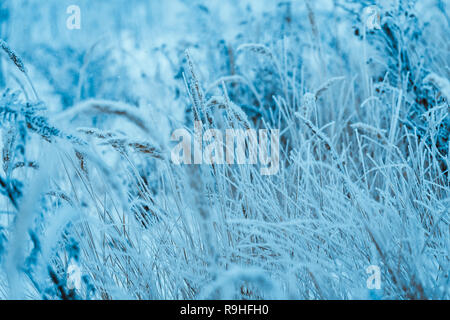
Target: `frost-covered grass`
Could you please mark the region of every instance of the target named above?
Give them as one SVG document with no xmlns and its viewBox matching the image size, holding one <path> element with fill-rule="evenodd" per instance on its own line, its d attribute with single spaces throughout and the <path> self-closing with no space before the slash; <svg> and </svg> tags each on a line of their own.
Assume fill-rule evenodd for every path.
<svg viewBox="0 0 450 320">
<path fill-rule="evenodd" d="M 66 7 L 75 1 L 13 1 L 0 3 L 0 89 L 0 131 L 2 154 L 0 177 L 0 298 L 43 299 L 449 299 L 449 143 L 450 55 L 449 10 L 444 1 L 263 1 L 168 1 L 163 3 L 132 0 L 111 2 L 81 1 L 82 30 L 65 30 Z M 194 119 L 214 128 L 280 129 L 280 170 L 276 175 L 261 176 L 259 165 L 175 165 L 170 158 L 172 131 L 179 128 L 194 129 Z M 362 9 L 374 3 L 380 8 L 380 29 L 367 30 Z M 366 268 L 375 265 L 381 269 L 381 289 L 368 289 Z M 81 272 L 81 285 L 72 287 L 74 267 Z"/>
</svg>

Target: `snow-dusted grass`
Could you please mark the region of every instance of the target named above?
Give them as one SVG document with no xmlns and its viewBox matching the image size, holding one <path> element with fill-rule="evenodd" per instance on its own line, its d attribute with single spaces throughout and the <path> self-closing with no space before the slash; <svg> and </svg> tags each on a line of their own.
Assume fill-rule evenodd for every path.
<svg viewBox="0 0 450 320">
<path fill-rule="evenodd" d="M 260 6 L 256 0 L 248 10 L 236 3 L 230 6 L 247 18 L 247 24 L 238 28 L 218 2 L 186 8 L 174 0 L 172 5 L 185 12 L 195 46 L 181 38 L 151 51 L 133 42 L 133 37 L 116 33 L 127 40 L 77 49 L 90 55 L 78 62 L 83 74 L 68 87 L 53 80 L 69 81 L 70 68 L 61 73 L 39 71 L 39 58 L 29 53 L 14 54 L 13 46 L 24 47 L 12 34 L 10 42 L 2 42 L 5 84 L 18 92 L 6 91 L 0 101 L 0 125 L 3 169 L 0 174 L 0 298 L 43 299 L 222 299 L 449 299 L 449 290 L 449 124 L 448 10 L 437 5 L 429 5 L 434 20 L 418 15 L 419 6 L 379 3 L 382 30 L 366 30 L 358 15 L 367 4 L 353 1 L 306 5 L 293 1 L 291 7 L 270 2 L 267 16 L 259 14 Z M 174 165 L 170 159 L 170 132 L 184 127 L 193 132 L 194 120 L 202 120 L 206 126 L 221 129 L 231 128 L 280 129 L 280 171 L 274 176 L 261 175 L 259 165 Z M 381 269 L 381 290 L 367 289 L 367 268 L 373 264 Z M 81 288 L 72 289 L 68 273 L 71 265 L 81 269 Z M 68 58 L 70 45 L 61 40 L 61 60 Z M 62 101 L 60 106 L 48 106 L 46 101 Z M 229 27 L 223 42 L 219 33 Z M 235 27 L 242 35 L 232 35 Z"/>
</svg>

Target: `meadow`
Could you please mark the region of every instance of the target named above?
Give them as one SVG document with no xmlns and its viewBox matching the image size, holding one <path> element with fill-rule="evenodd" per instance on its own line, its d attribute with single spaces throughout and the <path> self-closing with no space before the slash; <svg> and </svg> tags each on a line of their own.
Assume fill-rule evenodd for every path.
<svg viewBox="0 0 450 320">
<path fill-rule="evenodd" d="M 168 1 L 8 0 L 0 2 L 0 299 L 448 299 L 450 295 L 449 165 L 450 33 L 449 4 L 439 0 L 403 1 L 330 0 L 306 1 L 249 0 L 205 1 L 172 0 Z M 273 165 L 277 159 L 277 170 L 264 175 L 265 162 L 212 163 L 203 161 L 180 164 L 172 161 L 173 133 L 180 129 L 196 139 L 194 123 L 201 123 L 205 129 L 278 132 L 279 154 L 269 151 Z M 371 276 L 380 271 L 378 284 Z M 75 4 L 80 10 L 66 10 Z"/>
</svg>

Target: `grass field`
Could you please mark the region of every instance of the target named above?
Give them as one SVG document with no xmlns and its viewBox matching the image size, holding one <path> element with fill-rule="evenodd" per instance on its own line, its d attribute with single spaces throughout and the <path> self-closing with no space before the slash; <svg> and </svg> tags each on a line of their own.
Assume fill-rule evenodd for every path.
<svg viewBox="0 0 450 320">
<path fill-rule="evenodd" d="M 246 1 L 86 1 L 39 1 L 7 0 L 0 3 L 0 145 L 2 152 L 0 175 L 0 299 L 449 299 L 449 222 L 450 46 L 449 5 L 443 1 Z M 185 129 L 196 140 L 194 121 L 201 122 L 205 130 L 278 130 L 279 157 L 272 158 L 279 167 L 274 174 L 263 174 L 263 164 L 175 164 L 171 155 L 177 142 L 170 139 L 174 130 Z M 66 11 L 71 4 L 81 9 Z"/>
</svg>

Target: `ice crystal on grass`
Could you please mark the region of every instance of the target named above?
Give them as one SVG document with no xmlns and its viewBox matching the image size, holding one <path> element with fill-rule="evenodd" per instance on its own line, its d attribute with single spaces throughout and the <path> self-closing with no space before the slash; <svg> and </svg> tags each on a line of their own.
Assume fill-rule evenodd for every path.
<svg viewBox="0 0 450 320">
<path fill-rule="evenodd" d="M 449 6 L 442 1 L 277 1 L 201 1 L 80 0 L 81 29 L 66 29 L 66 2 L 9 0 L 0 3 L 0 299 L 225 299 L 449 299 L 449 285 L 449 101 L 450 95 Z M 209 129 L 224 132 L 229 129 L 253 132 L 279 130 L 279 148 L 277 174 L 262 175 L 258 164 L 205 164 L 202 151 L 213 140 Z M 176 164 L 170 159 L 175 129 L 188 134 L 190 143 L 183 146 L 197 158 L 196 164 Z M 258 150 L 268 157 L 269 150 Z M 252 143 L 244 139 L 243 147 Z"/>
</svg>

